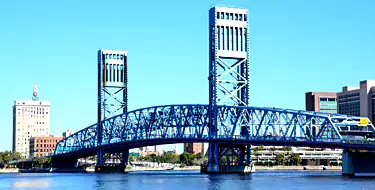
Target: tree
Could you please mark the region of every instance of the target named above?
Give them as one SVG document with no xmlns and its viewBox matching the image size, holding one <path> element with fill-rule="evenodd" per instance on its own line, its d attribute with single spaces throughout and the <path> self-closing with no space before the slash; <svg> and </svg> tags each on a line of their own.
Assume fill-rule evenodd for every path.
<svg viewBox="0 0 375 190">
<path fill-rule="evenodd" d="M 301 157 L 297 154 L 295 153 L 293 153 L 289 155 L 289 161 L 294 165 L 299 165 L 302 161 Z"/>
<path fill-rule="evenodd" d="M 284 146 L 283 149 L 283 151 L 289 152 L 293 150 L 292 149 L 290 146 Z"/>
<path fill-rule="evenodd" d="M 283 154 L 277 154 L 275 160 L 276 158 L 276 160 L 279 166 L 280 165 L 285 165 L 286 161 L 285 155 Z"/>
<path fill-rule="evenodd" d="M 189 166 L 193 165 L 193 163 L 196 157 L 195 155 L 190 153 L 185 152 L 181 154 L 180 157 L 180 161 L 185 164 Z"/>
<path fill-rule="evenodd" d="M 4 151 L 6 152 L 1 152 L 2 156 L 2 162 L 6 164 L 8 164 L 11 160 L 11 153 L 8 151 Z"/>
<path fill-rule="evenodd" d="M 260 151 L 266 150 L 265 149 L 263 145 L 261 145 L 257 148 L 259 148 L 259 152 Z"/>
<path fill-rule="evenodd" d="M 12 152 L 11 156 L 11 160 L 19 160 L 23 158 L 21 153 L 19 152 Z"/>
</svg>

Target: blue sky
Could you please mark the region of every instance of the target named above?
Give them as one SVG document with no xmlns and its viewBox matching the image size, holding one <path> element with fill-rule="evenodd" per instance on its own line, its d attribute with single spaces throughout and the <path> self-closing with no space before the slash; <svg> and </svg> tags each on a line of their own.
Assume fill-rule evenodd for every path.
<svg viewBox="0 0 375 190">
<path fill-rule="evenodd" d="M 1 61 L 0 126 L 2 130 L 0 137 L 0 150 L 10 150 L 12 143 L 12 106 L 15 99 L 32 99 L 32 84 L 38 84 L 40 99 L 51 101 L 51 132 L 57 136 L 67 129 L 78 130 L 96 122 L 96 85 L 97 59 L 96 54 L 98 49 L 116 49 L 129 51 L 129 110 L 154 105 L 185 103 L 208 103 L 208 9 L 214 5 L 236 7 L 250 9 L 250 46 L 251 50 L 250 67 L 250 103 L 254 106 L 269 106 L 298 109 L 304 109 L 304 93 L 310 91 L 340 91 L 344 85 L 358 85 L 360 80 L 375 79 L 375 11 L 375 1 L 369 0 L 354 1 L 348 0 L 257 0 L 208 0 L 174 1 L 170 0 L 148 1 L 124 1 L 120 0 L 96 1 L 77 1 L 69 0 L 52 2 L 47 0 L 31 1 L 3 1 L 0 6 L 0 47 Z"/>
</svg>

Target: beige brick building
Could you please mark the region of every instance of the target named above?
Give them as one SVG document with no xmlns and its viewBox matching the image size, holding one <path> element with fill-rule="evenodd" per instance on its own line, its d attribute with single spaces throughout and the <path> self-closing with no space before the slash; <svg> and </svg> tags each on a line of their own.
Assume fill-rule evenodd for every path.
<svg viewBox="0 0 375 190">
<path fill-rule="evenodd" d="M 31 137 L 50 136 L 50 101 L 28 100 L 16 100 L 13 107 L 13 141 L 12 150 L 15 151 L 20 152 L 24 157 L 29 158 L 30 146 L 29 142 Z"/>
</svg>

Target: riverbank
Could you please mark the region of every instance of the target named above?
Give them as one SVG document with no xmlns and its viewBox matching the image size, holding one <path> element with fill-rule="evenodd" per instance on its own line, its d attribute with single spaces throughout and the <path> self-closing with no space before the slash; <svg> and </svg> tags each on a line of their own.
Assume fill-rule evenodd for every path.
<svg viewBox="0 0 375 190">
<path fill-rule="evenodd" d="M 270 167 L 266 166 L 255 166 L 256 170 L 342 170 L 342 167 L 340 166 L 274 166 Z"/>
<path fill-rule="evenodd" d="M 19 169 L 15 168 L 8 168 L 6 169 L 0 169 L 0 173 L 18 173 L 19 171 Z"/>
<path fill-rule="evenodd" d="M 270 167 L 266 166 L 255 166 L 256 170 L 260 171 L 269 170 L 269 171 L 276 170 L 327 170 L 334 170 L 341 171 L 341 166 L 274 166 Z M 189 166 L 185 167 L 181 167 L 183 168 L 177 167 L 173 168 L 157 167 L 138 167 L 128 168 L 124 171 L 128 172 L 147 171 L 166 171 L 170 170 L 177 171 L 200 171 L 200 166 Z M 19 173 L 20 171 L 21 170 L 17 169 L 11 168 L 13 169 L 0 169 L 0 174 L 3 173 Z M 88 168 L 87 167 L 86 172 L 94 172 L 94 168 Z"/>
<path fill-rule="evenodd" d="M 255 169 L 258 170 L 337 170 L 337 171 L 342 169 L 341 166 L 274 166 L 270 167 L 266 166 L 255 166 Z M 129 172 L 140 171 L 163 171 L 167 170 L 182 171 L 198 171 L 200 170 L 200 166 L 190 166 L 188 167 L 184 167 L 182 168 L 176 167 L 172 169 L 162 168 L 139 167 L 137 167 L 130 169 L 125 170 Z"/>
</svg>

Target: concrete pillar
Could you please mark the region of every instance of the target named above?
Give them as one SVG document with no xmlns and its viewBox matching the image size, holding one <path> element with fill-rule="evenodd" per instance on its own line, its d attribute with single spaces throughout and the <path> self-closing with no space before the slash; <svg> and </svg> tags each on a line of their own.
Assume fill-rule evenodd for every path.
<svg viewBox="0 0 375 190">
<path fill-rule="evenodd" d="M 342 175 L 347 176 L 368 176 L 375 177 L 375 161 L 374 163 L 375 157 L 375 152 L 355 152 L 348 150 L 344 150 L 342 156 Z"/>
</svg>

